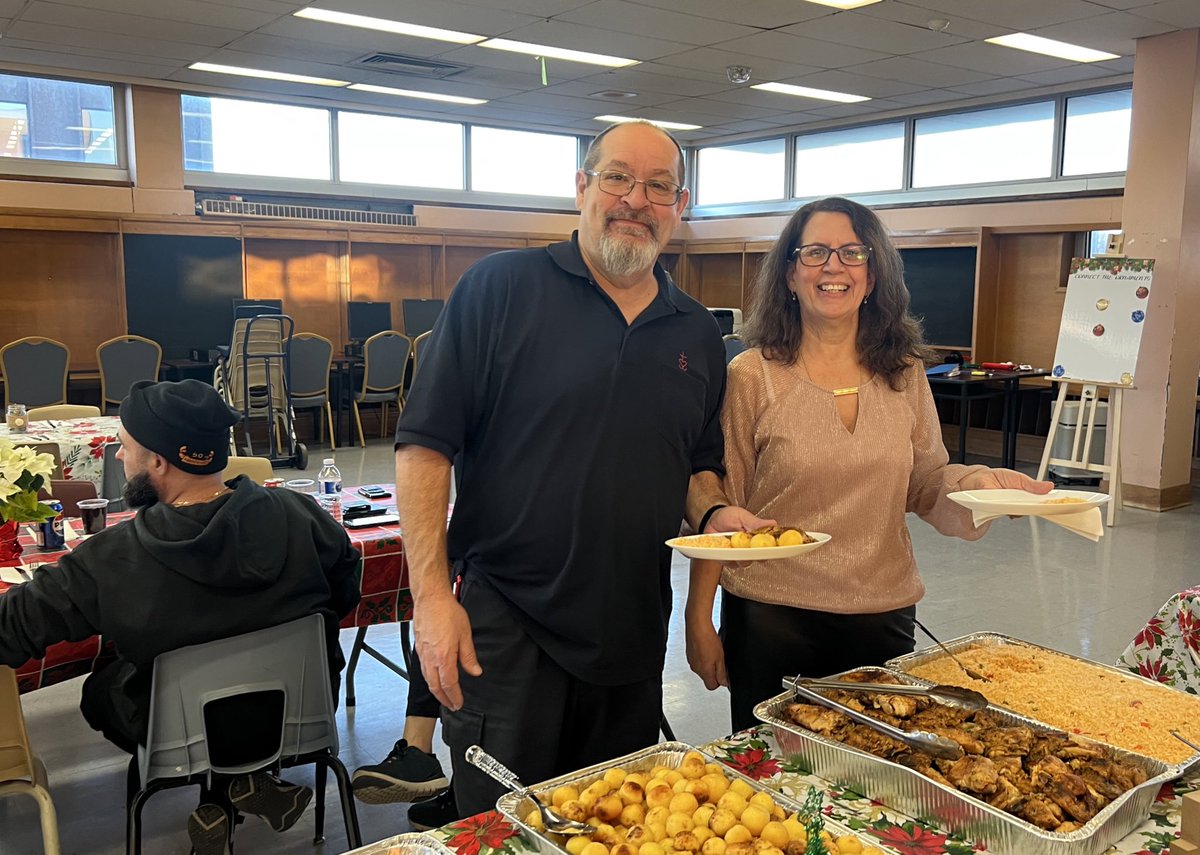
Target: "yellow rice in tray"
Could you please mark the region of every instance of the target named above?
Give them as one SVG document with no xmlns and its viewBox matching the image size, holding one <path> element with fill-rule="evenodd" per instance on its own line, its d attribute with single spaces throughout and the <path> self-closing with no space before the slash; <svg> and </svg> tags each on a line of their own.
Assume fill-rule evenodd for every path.
<svg viewBox="0 0 1200 855">
<path fill-rule="evenodd" d="M 1014 645 L 973 645 L 955 653 L 965 666 L 989 676 L 989 684 L 971 680 L 945 655 L 907 669 L 910 674 L 936 683 L 969 687 L 983 693 L 989 701 L 1064 730 L 1172 763 L 1180 763 L 1193 755 L 1193 751 L 1169 734 L 1174 728 L 1193 741 L 1200 741 L 1200 698 L 1131 677 L 1127 678 L 1060 654 Z"/>
</svg>

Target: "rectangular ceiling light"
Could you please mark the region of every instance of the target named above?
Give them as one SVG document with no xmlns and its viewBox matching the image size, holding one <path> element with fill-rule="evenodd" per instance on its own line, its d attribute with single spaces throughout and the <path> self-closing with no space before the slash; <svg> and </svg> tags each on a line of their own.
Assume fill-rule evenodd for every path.
<svg viewBox="0 0 1200 855">
<path fill-rule="evenodd" d="M 610 67 L 622 67 L 638 64 L 638 60 L 624 58 L 516 41 L 505 39 L 490 39 L 478 43 L 478 46 L 491 48 L 526 54 L 547 59 L 555 59 L 592 64 Z"/>
<path fill-rule="evenodd" d="M 293 16 L 323 22 L 358 27 L 399 34 L 464 44 L 473 44 L 481 41 L 486 37 L 474 34 L 424 26 L 398 21 L 311 7 L 296 11 Z"/>
<path fill-rule="evenodd" d="M 880 2 L 880 0 L 807 0 L 809 2 L 844 10 L 858 8 Z"/>
<path fill-rule="evenodd" d="M 759 84 L 755 84 L 750 88 L 783 94 L 844 103 L 853 103 L 871 100 L 869 97 L 813 88 L 773 82 Z"/>
<path fill-rule="evenodd" d="M 1090 62 L 1117 59 L 1119 55 L 1088 48 L 1069 43 L 1045 38 L 1022 32 L 985 39 L 989 43 L 1050 56 L 1076 62 Z"/>
<path fill-rule="evenodd" d="M 444 94 L 388 87 L 369 84 L 355 83 L 347 87 L 352 90 L 369 92 L 381 94 L 467 105 L 478 105 L 488 103 L 486 99 L 482 99 Z"/>
<path fill-rule="evenodd" d="M 651 119 L 643 119 L 656 126 L 669 130 L 695 130 L 704 127 L 699 125 L 666 121 Z M 593 118 L 597 121 L 602 121 L 610 123 L 637 121 L 634 117 L 611 115 L 601 115 Z"/>
<path fill-rule="evenodd" d="M 345 87 L 349 85 L 349 81 L 338 80 L 265 70 L 231 66 L 201 62 L 191 63 L 188 68 L 194 70 L 289 82 L 332 87 Z"/>
</svg>

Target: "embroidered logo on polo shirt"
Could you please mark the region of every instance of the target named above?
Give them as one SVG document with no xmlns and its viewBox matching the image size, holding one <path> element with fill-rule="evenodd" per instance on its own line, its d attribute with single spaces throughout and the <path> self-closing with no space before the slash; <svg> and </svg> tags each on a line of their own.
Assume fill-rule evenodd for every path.
<svg viewBox="0 0 1200 855">
<path fill-rule="evenodd" d="M 191 452 L 186 445 L 179 447 L 179 458 L 183 463 L 194 466 L 204 466 L 210 463 L 213 459 L 215 455 L 215 451 L 210 451 L 206 453 Z"/>
<path fill-rule="evenodd" d="M 681 371 L 686 372 L 688 371 L 688 357 L 686 352 L 680 352 L 678 358 L 678 366 Z"/>
</svg>

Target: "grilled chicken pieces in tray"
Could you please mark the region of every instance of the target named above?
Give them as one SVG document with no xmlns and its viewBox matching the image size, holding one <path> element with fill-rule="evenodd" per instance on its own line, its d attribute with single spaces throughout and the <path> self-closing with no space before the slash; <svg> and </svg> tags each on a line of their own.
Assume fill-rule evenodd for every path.
<svg viewBox="0 0 1200 855">
<path fill-rule="evenodd" d="M 823 693 L 831 699 L 906 731 L 923 730 L 951 739 L 962 747 L 965 756 L 955 761 L 935 759 L 854 721 L 840 712 L 813 704 L 797 703 L 787 706 L 787 717 L 808 730 L 903 765 L 1050 831 L 1069 833 L 1084 824 L 1112 800 L 1146 780 L 1146 771 L 1113 757 L 1105 748 L 1073 741 L 1065 735 L 1038 733 L 1027 727 L 1003 725 L 986 711 L 971 712 L 935 704 L 923 698 L 899 695 L 868 695 L 837 690 Z"/>
</svg>

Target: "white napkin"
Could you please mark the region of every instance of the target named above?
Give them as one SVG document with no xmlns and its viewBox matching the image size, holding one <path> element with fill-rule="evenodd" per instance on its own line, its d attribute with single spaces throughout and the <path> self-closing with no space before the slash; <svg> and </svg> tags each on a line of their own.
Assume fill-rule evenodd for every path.
<svg viewBox="0 0 1200 855">
<path fill-rule="evenodd" d="M 17 567 L 4 566 L 0 568 L 0 581 L 10 584 L 22 584 L 28 579 L 20 573 Z"/>
<path fill-rule="evenodd" d="M 80 538 L 81 536 L 75 529 L 72 524 L 70 519 L 64 517 L 63 521 L 64 535 L 64 541 L 69 542 Z"/>
<path fill-rule="evenodd" d="M 1074 533 L 1096 542 L 1104 535 L 1104 525 L 1099 507 L 1075 513 L 1047 515 L 1031 515 L 1060 526 Z M 1007 515 L 998 513 L 991 513 L 980 511 L 973 511 L 972 516 L 974 524 L 977 528 L 985 523 Z"/>
</svg>

